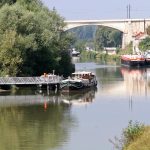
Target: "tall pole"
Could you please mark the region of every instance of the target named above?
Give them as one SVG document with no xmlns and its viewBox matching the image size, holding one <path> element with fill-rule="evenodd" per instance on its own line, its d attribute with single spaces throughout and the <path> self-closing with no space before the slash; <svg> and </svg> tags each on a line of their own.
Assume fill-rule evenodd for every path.
<svg viewBox="0 0 150 150">
<path fill-rule="evenodd" d="M 128 18 L 128 4 L 127 6 L 127 20 Z"/>
<path fill-rule="evenodd" d="M 127 6 L 127 19 L 130 19 L 131 15 L 130 17 L 131 8 L 131 5 L 129 3 Z"/>
<path fill-rule="evenodd" d="M 130 20 L 130 15 L 131 7 L 129 3 L 129 5 L 129 18 Z"/>
</svg>

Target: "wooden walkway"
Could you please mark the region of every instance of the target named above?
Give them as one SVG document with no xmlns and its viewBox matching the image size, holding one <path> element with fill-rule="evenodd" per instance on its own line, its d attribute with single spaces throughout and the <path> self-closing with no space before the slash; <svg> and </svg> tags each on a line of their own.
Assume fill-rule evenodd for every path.
<svg viewBox="0 0 150 150">
<path fill-rule="evenodd" d="M 60 76 L 52 75 L 47 75 L 49 76 L 32 77 L 0 77 L 0 85 L 44 85 L 48 84 L 46 85 L 55 84 L 60 84 L 61 78 Z"/>
</svg>

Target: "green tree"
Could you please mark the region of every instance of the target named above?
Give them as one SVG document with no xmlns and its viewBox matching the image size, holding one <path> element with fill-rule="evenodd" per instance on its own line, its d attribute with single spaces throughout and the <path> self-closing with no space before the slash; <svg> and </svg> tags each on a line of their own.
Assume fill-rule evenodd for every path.
<svg viewBox="0 0 150 150">
<path fill-rule="evenodd" d="M 87 46 L 91 48 L 93 48 L 93 40 L 95 36 L 96 26 L 92 26 L 88 25 L 90 26 L 83 26 L 75 28 L 69 30 L 68 32 L 73 33 L 74 36 L 76 40 L 74 42 L 72 46 L 73 47 L 77 49 L 77 50 L 81 52 L 81 51 L 85 50 L 86 45 Z"/>
<path fill-rule="evenodd" d="M 139 46 L 140 50 L 145 51 L 150 49 L 150 37 L 148 37 L 144 39 L 139 43 Z"/>
<path fill-rule="evenodd" d="M 52 70 L 56 70 L 58 73 L 60 68 L 64 67 L 63 64 L 59 63 L 60 60 L 63 59 L 61 55 L 62 51 L 69 49 L 73 41 L 73 37 L 67 33 L 63 34 L 63 30 L 65 26 L 64 19 L 57 14 L 56 10 L 50 11 L 42 5 L 41 1 L 37 0 L 28 0 L 22 1 L 24 0 L 19 0 L 12 5 L 3 5 L 0 10 L 0 59 L 1 75 L 7 75 L 5 74 L 16 76 L 14 75 L 23 76 L 40 75 L 45 72 L 52 72 Z M 67 70 L 72 70 L 71 68 L 66 68 L 65 73 L 70 71 Z M 66 56 L 66 59 L 70 62 L 70 57 Z M 12 62 L 11 57 L 12 55 L 15 63 Z M 73 65 L 69 64 L 70 67 Z M 64 72 L 60 72 L 63 74 Z"/>
<path fill-rule="evenodd" d="M 112 30 L 109 36 L 109 37 L 112 42 L 112 47 L 120 47 L 122 43 L 122 32 L 121 32 L 117 30 Z"/>
<path fill-rule="evenodd" d="M 119 47 L 121 45 L 122 39 L 122 33 L 119 31 L 118 30 L 107 27 L 105 27 L 99 26 L 96 31 L 94 43 L 95 43 L 95 48 L 98 52 L 98 50 L 102 50 L 105 47 Z"/>
<path fill-rule="evenodd" d="M 10 4 L 9 5 L 16 3 L 17 0 L 1 0 L 0 3 L 0 7 L 1 7 L 6 4 Z"/>
<path fill-rule="evenodd" d="M 19 36 L 17 36 L 16 31 L 10 30 L 9 32 L 8 30 L 3 34 L 3 38 L 6 39 L 2 41 L 0 47 L 0 57 L 1 67 L 1 71 L 2 75 L 9 75 L 16 76 L 17 72 L 19 71 L 19 67 L 21 64 L 22 63 L 21 52 L 16 46 L 15 48 L 16 41 L 20 40 L 19 39 Z"/>
</svg>

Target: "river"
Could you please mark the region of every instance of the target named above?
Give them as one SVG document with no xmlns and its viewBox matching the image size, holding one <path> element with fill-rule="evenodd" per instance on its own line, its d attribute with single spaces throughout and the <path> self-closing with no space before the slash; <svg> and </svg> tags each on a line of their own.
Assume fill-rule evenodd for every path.
<svg viewBox="0 0 150 150">
<path fill-rule="evenodd" d="M 0 149 L 5 150 L 115 150 L 114 145 L 109 141 L 114 141 L 115 137 L 120 138 L 122 133 L 123 129 L 127 127 L 130 120 L 135 121 L 149 125 L 150 121 L 149 117 L 150 111 L 150 68 L 136 69 L 132 69 L 124 68 L 118 65 L 101 63 L 92 61 L 82 62 L 78 59 L 73 61 L 75 62 L 76 70 L 83 70 L 92 71 L 96 74 L 98 82 L 97 89 L 93 89 L 89 91 L 81 91 L 77 93 L 69 94 L 51 92 L 48 96 L 47 92 L 35 89 L 23 89 L 16 92 L 13 91 L 1 93 L 0 100 Z"/>
</svg>

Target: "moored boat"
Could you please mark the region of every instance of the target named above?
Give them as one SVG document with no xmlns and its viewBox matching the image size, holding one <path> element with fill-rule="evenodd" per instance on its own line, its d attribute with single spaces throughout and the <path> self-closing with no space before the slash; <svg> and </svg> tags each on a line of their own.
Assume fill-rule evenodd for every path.
<svg viewBox="0 0 150 150">
<path fill-rule="evenodd" d="M 148 50 L 146 51 L 144 57 L 145 55 L 145 64 L 146 66 L 150 66 L 150 50 Z"/>
<path fill-rule="evenodd" d="M 80 54 L 81 53 L 75 50 L 72 51 L 72 56 L 79 56 Z"/>
<path fill-rule="evenodd" d="M 145 65 L 145 57 L 142 55 L 122 55 L 121 58 L 121 64 L 125 66 L 132 67 L 140 67 Z"/>
<path fill-rule="evenodd" d="M 84 71 L 80 71 L 78 72 L 72 73 L 71 77 L 68 77 L 68 78 L 61 81 L 60 85 L 60 89 L 62 90 L 69 91 L 74 90 L 78 90 L 88 88 L 95 86 L 97 86 L 97 82 L 95 74 L 94 74 L 91 72 Z"/>
</svg>

